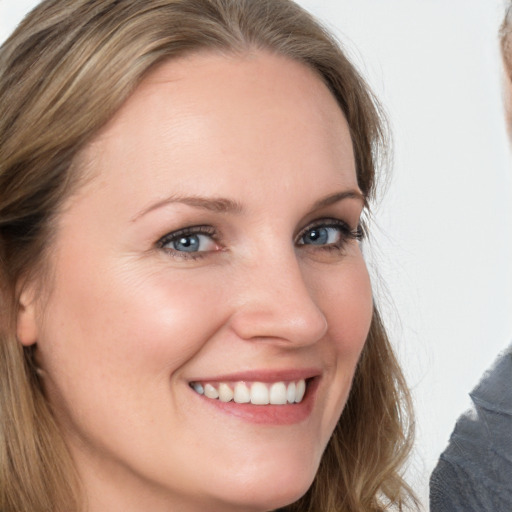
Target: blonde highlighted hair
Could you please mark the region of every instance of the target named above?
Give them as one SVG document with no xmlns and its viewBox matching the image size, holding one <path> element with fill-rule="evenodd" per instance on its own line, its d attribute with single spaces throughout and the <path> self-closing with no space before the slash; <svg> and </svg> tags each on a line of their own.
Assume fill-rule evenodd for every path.
<svg viewBox="0 0 512 512">
<path fill-rule="evenodd" d="M 388 145 L 377 102 L 336 41 L 305 11 L 289 0 L 46 0 L 30 13 L 0 50 L 0 510 L 4 512 L 65 512 L 82 510 L 79 480 L 43 392 L 30 349 L 22 349 L 15 336 L 19 292 L 27 278 L 44 271 L 45 252 L 51 246 L 53 222 L 63 201 L 79 184 L 82 177 L 76 164 L 77 154 L 122 105 L 148 72 L 161 62 L 198 51 L 242 53 L 260 49 L 280 54 L 311 67 L 330 89 L 347 119 L 353 142 L 359 187 L 370 202 L 375 192 L 375 172 Z M 382 511 L 390 507 L 401 510 L 415 499 L 400 475 L 413 436 L 409 394 L 376 309 L 370 331 L 354 380 L 350 397 L 325 452 L 316 479 L 304 498 L 280 510 L 294 512 Z"/>
</svg>

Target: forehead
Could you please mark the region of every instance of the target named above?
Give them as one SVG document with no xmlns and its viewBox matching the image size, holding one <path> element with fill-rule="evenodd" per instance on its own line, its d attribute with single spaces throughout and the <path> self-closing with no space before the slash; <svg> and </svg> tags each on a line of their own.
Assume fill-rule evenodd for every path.
<svg viewBox="0 0 512 512">
<path fill-rule="evenodd" d="M 301 173 L 314 172 L 318 180 L 338 180 L 340 186 L 356 185 L 352 144 L 348 127 L 342 112 L 333 96 L 315 72 L 307 66 L 282 56 L 261 52 L 242 55 L 197 54 L 163 63 L 149 74 L 114 117 L 84 152 L 85 159 L 101 172 L 103 184 L 114 180 L 122 187 L 129 177 L 131 188 L 143 190 L 152 182 L 155 190 L 175 187 L 186 189 L 192 184 L 203 194 L 222 181 L 222 171 L 227 171 L 228 182 L 240 185 L 250 173 L 252 180 L 276 180 L 282 166 L 293 167 L 293 173 L 283 173 L 283 177 L 300 179 Z M 170 173 L 180 180 L 169 185 Z M 187 190 L 172 190 L 180 194 Z"/>
</svg>

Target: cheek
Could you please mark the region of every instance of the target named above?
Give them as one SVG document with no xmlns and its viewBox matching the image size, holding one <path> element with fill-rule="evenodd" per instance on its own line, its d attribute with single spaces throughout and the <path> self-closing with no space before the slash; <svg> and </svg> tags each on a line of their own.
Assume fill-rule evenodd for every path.
<svg viewBox="0 0 512 512">
<path fill-rule="evenodd" d="M 114 394 L 132 387 L 132 383 L 155 379 L 166 380 L 195 354 L 222 321 L 221 300 L 217 300 L 214 287 L 204 281 L 201 286 L 189 279 L 182 279 L 166 272 L 146 272 L 143 265 L 123 264 L 104 269 L 90 261 L 71 271 L 61 264 L 58 280 L 46 308 L 43 333 L 39 343 L 39 349 L 45 368 L 66 381 L 62 385 L 76 386 L 80 376 L 92 386 L 100 382 Z"/>
<path fill-rule="evenodd" d="M 370 279 L 364 260 L 361 258 L 357 263 L 352 279 L 347 281 L 346 301 L 345 306 L 347 310 L 347 317 L 349 320 L 346 325 L 346 329 L 349 337 L 353 339 L 357 345 L 360 353 L 366 340 L 370 328 L 373 312 L 373 297 Z"/>
<path fill-rule="evenodd" d="M 171 277 L 169 272 L 132 271 L 138 266 L 128 266 L 112 272 L 82 268 L 74 278 L 62 271 L 46 309 L 45 327 L 39 346 L 46 393 L 62 427 L 71 436 L 76 435 L 86 442 L 86 446 L 97 446 L 107 452 L 118 450 L 132 454 L 135 461 L 140 456 L 135 449 L 140 444 L 141 434 L 152 429 L 155 439 L 166 440 L 166 431 L 181 428 L 176 423 L 181 403 L 179 382 L 182 370 L 199 352 L 223 319 L 223 311 L 211 283 L 196 283 Z"/>
<path fill-rule="evenodd" d="M 352 361 L 355 355 L 357 360 L 366 340 L 370 327 L 373 311 L 373 300 L 370 279 L 363 257 L 359 257 L 349 261 L 335 278 L 325 279 L 323 287 L 325 291 L 323 309 L 326 314 L 331 333 L 335 341 L 336 349 L 340 355 L 346 356 Z"/>
<path fill-rule="evenodd" d="M 339 419 L 349 395 L 355 370 L 368 335 L 373 313 L 373 301 L 370 281 L 365 262 L 360 254 L 355 257 L 344 261 L 335 271 L 331 271 L 323 276 L 316 291 L 317 302 L 326 317 L 329 329 L 326 337 L 321 343 L 320 347 L 328 364 L 327 375 L 328 391 L 321 405 L 322 413 L 322 438 L 327 442 Z"/>
</svg>

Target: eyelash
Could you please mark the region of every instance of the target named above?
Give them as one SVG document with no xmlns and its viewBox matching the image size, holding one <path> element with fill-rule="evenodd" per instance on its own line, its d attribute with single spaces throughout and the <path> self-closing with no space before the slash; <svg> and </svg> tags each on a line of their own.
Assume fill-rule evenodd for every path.
<svg viewBox="0 0 512 512">
<path fill-rule="evenodd" d="M 330 251 L 343 251 L 347 243 L 353 240 L 362 241 L 365 235 L 363 228 L 359 225 L 356 229 L 352 229 L 344 222 L 340 220 L 331 218 L 320 219 L 310 224 L 297 235 L 295 243 L 301 247 Z M 182 260 L 196 260 L 204 257 L 213 251 L 190 251 L 192 252 L 181 251 L 165 246 L 167 245 L 176 242 L 181 238 L 185 239 L 197 235 L 209 236 L 215 245 L 221 245 L 222 240 L 217 230 L 212 226 L 193 226 L 185 228 L 167 234 L 156 243 L 157 247 L 161 249 L 174 258 Z M 299 243 L 307 234 L 319 228 L 339 230 L 340 240 L 335 243 L 321 244 L 317 245 L 311 244 Z"/>
<path fill-rule="evenodd" d="M 337 219 L 327 218 L 325 219 L 320 219 L 310 224 L 303 230 L 299 234 L 297 238 L 299 240 L 303 239 L 307 233 L 319 228 L 330 229 L 335 229 L 339 230 L 340 236 L 339 242 L 335 243 L 321 245 L 315 246 L 318 248 L 324 250 L 335 250 L 340 251 L 344 249 L 346 244 L 350 241 L 355 240 L 359 242 L 364 239 L 364 230 L 360 224 L 356 229 L 351 229 L 346 222 Z M 303 245 L 310 245 L 316 247 L 312 244 L 300 244 Z"/>
<path fill-rule="evenodd" d="M 192 226 L 194 227 L 184 228 L 167 234 L 157 242 L 157 246 L 176 259 L 191 260 L 195 260 L 203 257 L 210 251 L 187 252 L 165 247 L 167 244 L 171 244 L 172 242 L 176 242 L 181 238 L 187 238 L 196 235 L 202 235 L 210 237 L 214 242 L 218 244 L 221 242 L 221 238 L 215 228 L 211 226 Z"/>
</svg>

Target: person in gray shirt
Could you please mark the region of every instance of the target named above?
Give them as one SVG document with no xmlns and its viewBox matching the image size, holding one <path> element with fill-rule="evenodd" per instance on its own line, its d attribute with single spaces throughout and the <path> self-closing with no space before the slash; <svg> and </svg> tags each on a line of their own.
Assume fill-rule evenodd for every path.
<svg viewBox="0 0 512 512">
<path fill-rule="evenodd" d="M 460 417 L 451 436 L 448 447 L 442 454 L 430 480 L 430 512 L 479 512 L 483 511 L 512 512 L 512 344 L 499 357 L 491 369 L 486 372 L 478 385 L 470 394 L 473 404 L 472 408 Z M 506 72 L 506 85 L 505 94 L 508 130 L 512 141 L 512 2 L 510 2 L 506 16 L 501 28 L 501 49 Z"/>
<path fill-rule="evenodd" d="M 508 512 L 512 511 L 512 344 L 498 359 L 493 366 L 483 377 L 478 385 L 470 394 L 473 404 L 473 408 L 460 417 L 453 432 L 447 449 L 443 453 L 430 479 L 430 512 L 462 512 L 491 511 Z"/>
</svg>

